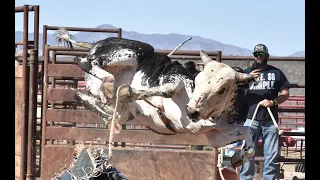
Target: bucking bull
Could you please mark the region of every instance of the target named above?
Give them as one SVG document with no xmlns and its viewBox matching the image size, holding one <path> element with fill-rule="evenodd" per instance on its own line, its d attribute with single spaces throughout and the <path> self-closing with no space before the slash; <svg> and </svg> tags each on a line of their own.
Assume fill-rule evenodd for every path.
<svg viewBox="0 0 320 180">
<path fill-rule="evenodd" d="M 243 126 L 246 118 L 247 109 L 243 108 L 245 100 L 243 87 L 250 87 L 247 85 L 255 80 L 251 75 L 239 72 L 226 64 L 211 59 L 203 50 L 199 52 L 205 67 L 195 78 L 178 61 L 173 61 L 166 55 L 155 52 L 151 45 L 138 41 L 121 38 L 110 37 L 93 43 L 79 42 L 75 41 L 65 29 L 59 29 L 56 34 L 59 40 L 78 46 L 90 48 L 89 54 L 75 58 L 75 62 L 85 73 L 86 88 L 88 95 L 76 91 L 75 97 L 86 109 L 96 112 L 104 121 L 109 122 L 112 117 L 117 97 L 119 101 L 116 114 L 117 133 L 120 131 L 120 124 L 135 118 L 139 123 L 160 134 L 192 133 L 197 134 L 201 133 L 207 135 L 210 146 L 215 147 L 221 147 L 240 140 L 246 140 L 242 150 L 236 152 L 231 159 L 231 164 L 237 168 L 254 155 L 253 132 L 251 128 Z"/>
</svg>

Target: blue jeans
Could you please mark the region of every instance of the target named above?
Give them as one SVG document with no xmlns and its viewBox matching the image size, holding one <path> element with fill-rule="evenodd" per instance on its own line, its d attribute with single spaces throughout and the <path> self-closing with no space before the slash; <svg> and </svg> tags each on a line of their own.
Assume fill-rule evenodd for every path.
<svg viewBox="0 0 320 180">
<path fill-rule="evenodd" d="M 260 136 L 259 131 L 260 129 L 262 132 L 262 137 L 264 153 L 264 163 L 263 176 L 263 180 L 274 180 L 276 177 L 278 168 L 277 167 L 277 162 L 279 142 L 279 134 L 278 130 L 271 120 L 269 121 L 258 121 L 254 120 L 251 127 L 254 129 L 255 135 L 254 143 L 256 152 L 257 152 L 257 148 L 258 142 Z M 240 180 L 252 180 L 255 173 L 255 164 L 254 157 L 250 159 L 247 162 L 242 165 L 240 173 Z M 251 119 L 247 119 L 244 125 L 245 126 L 249 126 L 250 124 Z"/>
</svg>

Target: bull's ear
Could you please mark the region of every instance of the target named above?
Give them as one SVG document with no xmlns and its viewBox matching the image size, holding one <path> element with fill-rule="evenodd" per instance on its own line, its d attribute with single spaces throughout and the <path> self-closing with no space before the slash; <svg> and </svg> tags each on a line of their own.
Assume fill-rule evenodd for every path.
<svg viewBox="0 0 320 180">
<path fill-rule="evenodd" d="M 200 56 L 205 66 L 208 62 L 213 61 L 206 53 L 205 54 L 203 50 L 200 50 Z"/>
</svg>

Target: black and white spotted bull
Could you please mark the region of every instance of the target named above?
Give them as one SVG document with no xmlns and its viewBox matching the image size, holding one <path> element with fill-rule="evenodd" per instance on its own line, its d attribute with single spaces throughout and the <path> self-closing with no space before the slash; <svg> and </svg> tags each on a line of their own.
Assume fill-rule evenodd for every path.
<svg viewBox="0 0 320 180">
<path fill-rule="evenodd" d="M 211 146 L 216 147 L 220 147 L 231 143 L 238 140 L 245 140 L 246 144 L 243 150 L 233 156 L 232 163 L 235 166 L 240 166 L 249 158 L 254 155 L 251 132 L 249 127 L 242 127 L 240 122 L 244 123 L 244 118 L 239 116 L 242 113 L 231 113 L 239 99 L 238 88 L 237 83 L 245 83 L 253 79 L 250 75 L 237 72 L 227 65 L 222 63 L 217 62 L 220 66 L 210 66 L 212 71 L 220 72 L 221 81 L 212 81 L 211 88 L 216 89 L 218 85 L 226 89 L 217 93 L 222 96 L 213 98 L 213 103 L 206 103 L 210 109 L 212 105 L 218 113 L 211 113 L 202 118 L 202 111 L 193 111 L 199 113 L 199 116 L 194 116 L 191 102 L 196 98 L 192 93 L 201 94 L 201 90 L 194 86 L 194 77 L 179 62 L 173 61 L 166 55 L 154 52 L 153 47 L 148 44 L 142 42 L 121 38 L 107 38 L 95 43 L 87 56 L 76 57 L 76 61 L 80 68 L 84 70 L 91 78 L 86 79 L 88 84 L 87 88 L 89 92 L 93 89 L 109 89 L 103 92 L 107 100 L 107 105 L 101 102 L 101 93 L 92 93 L 87 95 L 76 92 L 76 99 L 83 103 L 86 108 L 95 111 L 104 119 L 108 119 L 112 113 L 115 103 L 115 91 L 120 85 L 125 84 L 119 92 L 119 98 L 121 106 L 117 110 L 117 117 L 116 121 L 120 124 L 127 120 L 135 118 L 140 124 L 148 127 L 155 132 L 161 134 L 192 133 L 206 133 Z M 200 85 L 201 77 L 205 77 L 207 73 L 199 73 L 196 78 L 196 86 Z M 206 62 L 206 56 L 201 50 L 201 58 Z M 217 108 L 214 103 L 220 98 L 221 102 Z M 236 127 L 236 123 L 231 124 L 228 122 L 239 122 Z M 209 89 L 202 89 L 205 94 Z M 205 99 L 200 99 L 202 104 Z M 185 108 L 188 103 L 189 107 Z M 95 79 L 94 83 L 91 79 Z"/>
<path fill-rule="evenodd" d="M 224 146 L 228 142 L 235 142 L 241 139 L 245 139 L 245 143 L 242 150 L 235 153 L 234 157 L 238 156 L 238 159 L 233 158 L 233 164 L 241 164 L 241 163 L 254 155 L 253 143 L 254 135 L 253 130 L 249 127 L 243 126 L 248 110 L 245 97 L 245 90 L 249 87 L 248 83 L 254 82 L 255 79 L 249 74 L 239 73 L 240 68 L 233 68 L 223 63 L 218 62 L 212 59 L 202 51 L 200 51 L 201 58 L 205 66 L 203 70 L 195 77 L 195 88 L 192 97 L 186 106 L 187 116 L 194 121 L 199 121 L 210 118 L 215 124 L 216 129 L 205 132 L 208 137 L 212 139 L 211 143 L 212 146 L 219 147 Z"/>
</svg>

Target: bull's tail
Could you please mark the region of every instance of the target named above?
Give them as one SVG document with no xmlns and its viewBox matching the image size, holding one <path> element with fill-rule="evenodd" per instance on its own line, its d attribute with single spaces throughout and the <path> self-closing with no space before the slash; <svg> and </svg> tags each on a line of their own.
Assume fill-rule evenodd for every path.
<svg viewBox="0 0 320 180">
<path fill-rule="evenodd" d="M 85 42 L 78 42 L 76 41 L 74 36 L 68 32 L 65 28 L 61 27 L 56 31 L 55 35 L 58 42 L 58 44 L 63 43 L 67 45 L 67 47 L 73 48 L 73 45 L 86 48 L 90 48 L 89 49 L 93 47 L 93 43 Z"/>
</svg>

